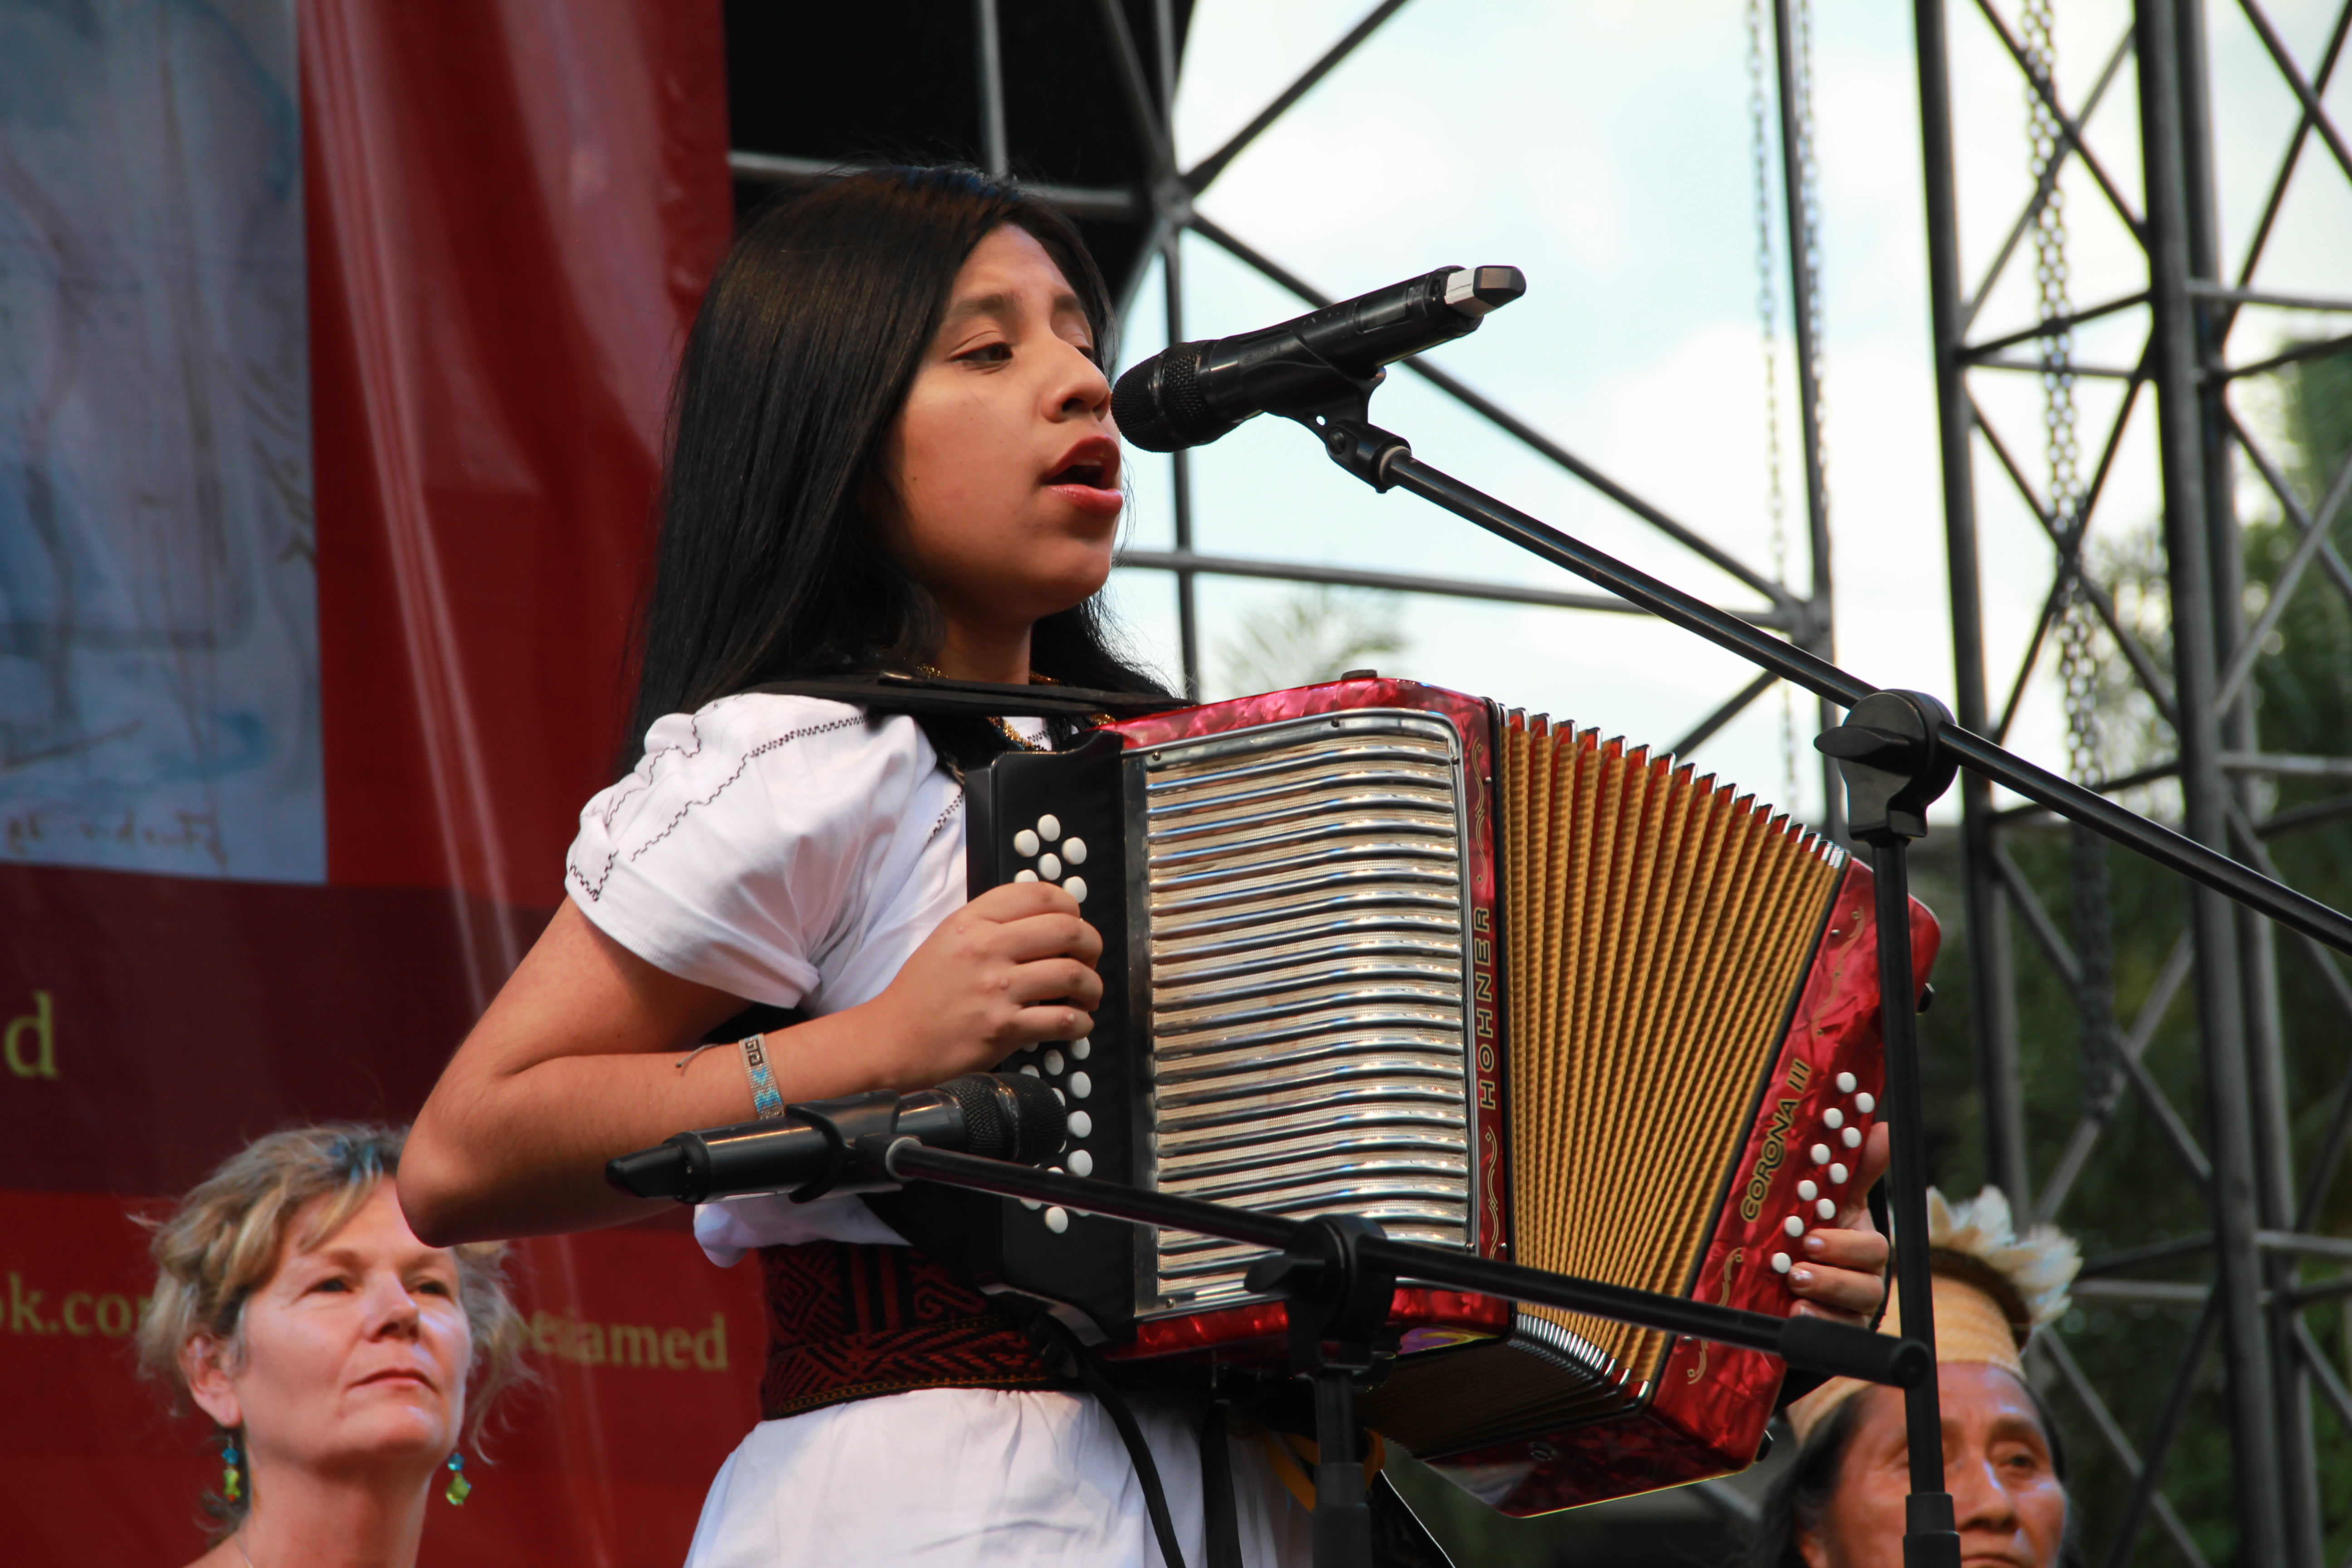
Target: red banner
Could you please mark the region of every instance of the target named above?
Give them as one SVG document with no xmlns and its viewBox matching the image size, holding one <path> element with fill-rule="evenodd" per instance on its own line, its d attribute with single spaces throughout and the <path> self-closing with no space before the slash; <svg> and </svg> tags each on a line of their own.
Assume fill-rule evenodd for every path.
<svg viewBox="0 0 2352 1568">
<path fill-rule="evenodd" d="M 0 551 L 49 549 L 1 603 L 0 675 L 47 706 L 0 713 L 0 1377 L 11 1398 L 0 1462 L 11 1478 L 10 1563 L 181 1562 L 199 1554 L 198 1490 L 217 1480 L 199 1420 L 169 1420 L 131 1370 L 130 1327 L 152 1279 L 131 1212 L 178 1194 L 248 1138 L 294 1121 L 410 1118 L 446 1058 L 553 907 L 578 805 L 605 781 L 620 737 L 626 621 L 646 550 L 667 376 L 730 220 L 720 8 L 714 0 L 244 1 L 178 30 L 122 6 L 89 28 L 27 21 L 58 134 L 20 139 L 58 245 L 19 270 L 55 278 L 56 317 L 10 342 L 81 373 L 18 390 L 45 446 L 0 453 L 39 481 L 0 496 Z M 711 1268 L 680 1229 L 639 1229 L 523 1244 L 514 1264 L 541 1386 L 519 1397 L 464 1510 L 433 1504 L 426 1563 L 676 1563 L 716 1467 L 752 1421 L 764 1331 L 752 1271 Z M 94 289 L 154 299 L 153 278 L 194 279 L 154 342 L 89 325 L 147 318 L 86 309 Z M 160 409 L 140 451 L 96 409 L 96 364 Z M 154 515 L 130 533 L 92 478 L 137 465 Z M 81 187 L 184 194 L 143 216 L 71 203 Z M 158 373 L 196 342 L 226 391 Z"/>
</svg>

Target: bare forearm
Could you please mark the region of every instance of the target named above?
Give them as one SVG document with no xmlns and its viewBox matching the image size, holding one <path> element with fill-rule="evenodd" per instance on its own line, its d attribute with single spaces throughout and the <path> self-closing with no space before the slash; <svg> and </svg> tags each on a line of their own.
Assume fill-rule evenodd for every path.
<svg viewBox="0 0 2352 1568">
<path fill-rule="evenodd" d="M 742 1056 L 730 1045 L 687 1058 L 690 1046 L 663 1052 L 561 1056 L 471 1083 L 445 1079 L 418 1119 L 401 1173 L 402 1202 L 420 1237 L 435 1243 L 573 1231 L 628 1222 L 659 1206 L 618 1192 L 604 1181 L 603 1165 L 614 1155 L 656 1143 L 679 1131 L 751 1121 L 755 1111 Z M 883 1086 L 862 1007 L 769 1034 L 768 1056 L 777 1089 L 786 1101 L 828 1098 Z"/>
</svg>

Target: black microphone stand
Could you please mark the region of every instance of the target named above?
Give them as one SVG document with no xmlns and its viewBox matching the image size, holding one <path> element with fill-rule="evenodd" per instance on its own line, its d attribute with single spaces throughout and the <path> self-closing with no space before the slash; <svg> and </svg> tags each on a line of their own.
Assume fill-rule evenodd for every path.
<svg viewBox="0 0 2352 1568">
<path fill-rule="evenodd" d="M 1816 747 L 1838 760 L 1848 786 L 1853 835 L 1873 848 L 1891 1151 L 1889 1177 L 1898 1298 L 1906 1332 L 1933 1345 L 1933 1321 L 1915 1007 L 1891 1004 L 1910 995 L 1912 960 L 1907 883 L 1906 841 L 1926 835 L 1925 810 L 1963 766 L 2342 952 L 2352 953 L 2352 918 L 2022 759 L 1956 723 L 1941 702 L 1917 693 L 1877 690 L 1836 666 L 1589 546 L 1413 458 L 1404 438 L 1369 424 L 1369 399 L 1385 373 L 1360 378 L 1324 363 L 1319 393 L 1273 411 L 1309 427 L 1336 464 L 1377 489 L 1403 489 L 1849 710 L 1849 721 L 1817 737 Z M 1940 1409 L 1937 1380 L 1930 1374 L 1906 1389 L 1911 1481 L 1904 1550 L 1906 1568 L 1957 1568 L 1961 1558 L 1951 1499 L 1943 1489 Z"/>
<path fill-rule="evenodd" d="M 1292 1372 L 1313 1384 L 1318 1445 L 1317 1497 L 1311 1531 L 1315 1568 L 1373 1568 L 1371 1528 L 1357 1439 L 1355 1390 L 1394 1352 L 1382 1330 L 1396 1283 L 1410 1280 L 1582 1313 L 1780 1356 L 1791 1366 L 1907 1388 L 1933 1384 L 1933 1360 L 1927 1344 L 1815 1317 L 1784 1318 L 1571 1277 L 1424 1245 L 1391 1240 L 1370 1220 L 1348 1215 L 1304 1221 L 939 1149 L 904 1138 L 862 1140 L 853 1146 L 853 1165 L 861 1183 L 919 1180 L 1031 1200 L 1138 1224 L 1194 1232 L 1271 1251 L 1247 1275 L 1248 1289 L 1285 1298 Z"/>
</svg>

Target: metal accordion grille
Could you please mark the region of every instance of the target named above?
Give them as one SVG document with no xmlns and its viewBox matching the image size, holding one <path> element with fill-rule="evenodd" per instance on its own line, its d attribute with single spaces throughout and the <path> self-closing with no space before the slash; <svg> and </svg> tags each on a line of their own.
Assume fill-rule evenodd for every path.
<svg viewBox="0 0 2352 1568">
<path fill-rule="evenodd" d="M 1346 1212 L 1371 1216 L 1397 1238 L 1461 1246 L 1474 1242 L 1466 1048 L 1468 1007 L 1463 769 L 1457 735 L 1443 720 L 1405 710 L 1360 710 L 1160 745 L 1134 754 L 1141 772 L 1152 1030 L 1152 1152 L 1160 1190 L 1299 1217 Z M 1153 1279 L 1139 1282 L 1144 1312 L 1197 1311 L 1247 1299 L 1244 1276 L 1259 1251 L 1170 1231 L 1157 1238 Z"/>
</svg>

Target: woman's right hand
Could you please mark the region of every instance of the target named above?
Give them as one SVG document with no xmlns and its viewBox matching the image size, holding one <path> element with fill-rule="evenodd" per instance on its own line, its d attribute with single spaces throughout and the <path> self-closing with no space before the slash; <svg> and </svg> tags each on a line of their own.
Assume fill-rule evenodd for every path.
<svg viewBox="0 0 2352 1568">
<path fill-rule="evenodd" d="M 1095 967 L 1103 948 L 1099 934 L 1079 916 L 1077 901 L 1058 886 L 1038 882 L 1003 885 L 981 895 L 947 918 L 914 952 L 882 994 L 851 1012 L 870 1013 L 885 1087 L 904 1090 L 937 1083 L 962 1073 L 991 1068 L 1024 1045 L 1086 1037 L 1104 988 Z"/>
</svg>

